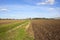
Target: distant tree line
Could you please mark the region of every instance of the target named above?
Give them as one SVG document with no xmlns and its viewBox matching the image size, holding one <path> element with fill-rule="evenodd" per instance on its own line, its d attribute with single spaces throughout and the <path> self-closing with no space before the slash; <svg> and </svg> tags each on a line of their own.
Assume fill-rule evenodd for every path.
<svg viewBox="0 0 60 40">
<path fill-rule="evenodd" d="M 33 20 L 36 19 L 55 19 L 53 18 L 32 18 Z"/>
<path fill-rule="evenodd" d="M 16 19 L 4 18 L 0 18 L 0 20 L 18 20 L 20 19 Z"/>
<path fill-rule="evenodd" d="M 42 19 L 55 19 L 53 18 L 31 18 L 21 19 L 17 19 L 11 18 L 13 19 L 9 18 L 0 18 L 0 20 L 27 20 L 25 19 L 30 20 Z"/>
</svg>

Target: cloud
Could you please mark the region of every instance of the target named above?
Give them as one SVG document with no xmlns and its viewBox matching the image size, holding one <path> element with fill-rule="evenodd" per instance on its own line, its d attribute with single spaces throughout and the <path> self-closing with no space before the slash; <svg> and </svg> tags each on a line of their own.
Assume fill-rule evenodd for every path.
<svg viewBox="0 0 60 40">
<path fill-rule="evenodd" d="M 3 8 L 1 9 L 0 10 L 3 11 L 7 11 L 9 9 Z"/>
<path fill-rule="evenodd" d="M 47 0 L 46 3 L 48 3 L 52 5 L 55 3 L 55 0 Z"/>
<path fill-rule="evenodd" d="M 55 10 L 55 8 L 49 8 L 49 10 Z"/>
<path fill-rule="evenodd" d="M 37 5 L 42 5 L 40 4 L 44 5 L 47 3 L 44 2 L 40 2 L 42 3 L 37 3 Z"/>
<path fill-rule="evenodd" d="M 4 13 L 8 12 L 8 9 L 6 8 L 0 8 L 0 13 Z"/>
<path fill-rule="evenodd" d="M 54 5 L 55 1 L 56 0 L 45 0 L 45 1 L 37 3 L 37 5 L 46 5 L 47 4 Z"/>
</svg>

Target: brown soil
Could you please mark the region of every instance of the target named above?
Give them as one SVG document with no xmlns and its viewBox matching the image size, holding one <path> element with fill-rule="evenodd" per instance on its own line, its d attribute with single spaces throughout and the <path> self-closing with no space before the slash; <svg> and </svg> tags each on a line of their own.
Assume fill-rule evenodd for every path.
<svg viewBox="0 0 60 40">
<path fill-rule="evenodd" d="M 60 40 L 60 20 L 32 20 L 31 24 L 27 31 L 28 31 L 28 33 L 32 36 L 34 36 L 34 40 Z"/>
</svg>

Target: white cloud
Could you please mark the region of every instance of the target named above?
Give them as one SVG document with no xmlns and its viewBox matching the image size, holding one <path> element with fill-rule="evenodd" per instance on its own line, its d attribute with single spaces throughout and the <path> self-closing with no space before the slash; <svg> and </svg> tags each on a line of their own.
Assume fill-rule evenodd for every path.
<svg viewBox="0 0 60 40">
<path fill-rule="evenodd" d="M 6 8 L 0 8 L 0 12 L 4 12 L 3 13 L 10 11 Z"/>
<path fill-rule="evenodd" d="M 7 8 L 0 8 L 0 12 L 3 13 L 5 13 L 9 11 Z"/>
<path fill-rule="evenodd" d="M 55 0 L 45 0 L 45 1 L 37 3 L 37 5 L 44 5 L 48 4 L 53 5 L 55 2 Z"/>
<path fill-rule="evenodd" d="M 7 11 L 8 9 L 3 8 L 1 9 L 0 10 L 3 11 Z"/>
<path fill-rule="evenodd" d="M 55 3 L 55 0 L 47 0 L 46 3 L 48 3 L 52 5 Z"/>
<path fill-rule="evenodd" d="M 47 3 L 44 2 L 40 2 L 42 3 L 37 3 L 37 5 L 42 5 L 40 4 L 44 5 Z"/>
<path fill-rule="evenodd" d="M 49 8 L 49 10 L 55 10 L 55 8 Z"/>
</svg>

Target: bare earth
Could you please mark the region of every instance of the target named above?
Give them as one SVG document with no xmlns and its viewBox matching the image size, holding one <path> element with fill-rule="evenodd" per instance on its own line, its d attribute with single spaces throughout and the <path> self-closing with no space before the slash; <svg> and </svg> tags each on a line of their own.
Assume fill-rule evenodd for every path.
<svg viewBox="0 0 60 40">
<path fill-rule="evenodd" d="M 42 19 L 44 20 L 32 20 L 31 25 L 33 25 L 29 27 L 28 30 L 29 34 L 30 34 L 34 33 L 34 40 L 60 40 L 60 20 L 46 20 Z"/>
</svg>

